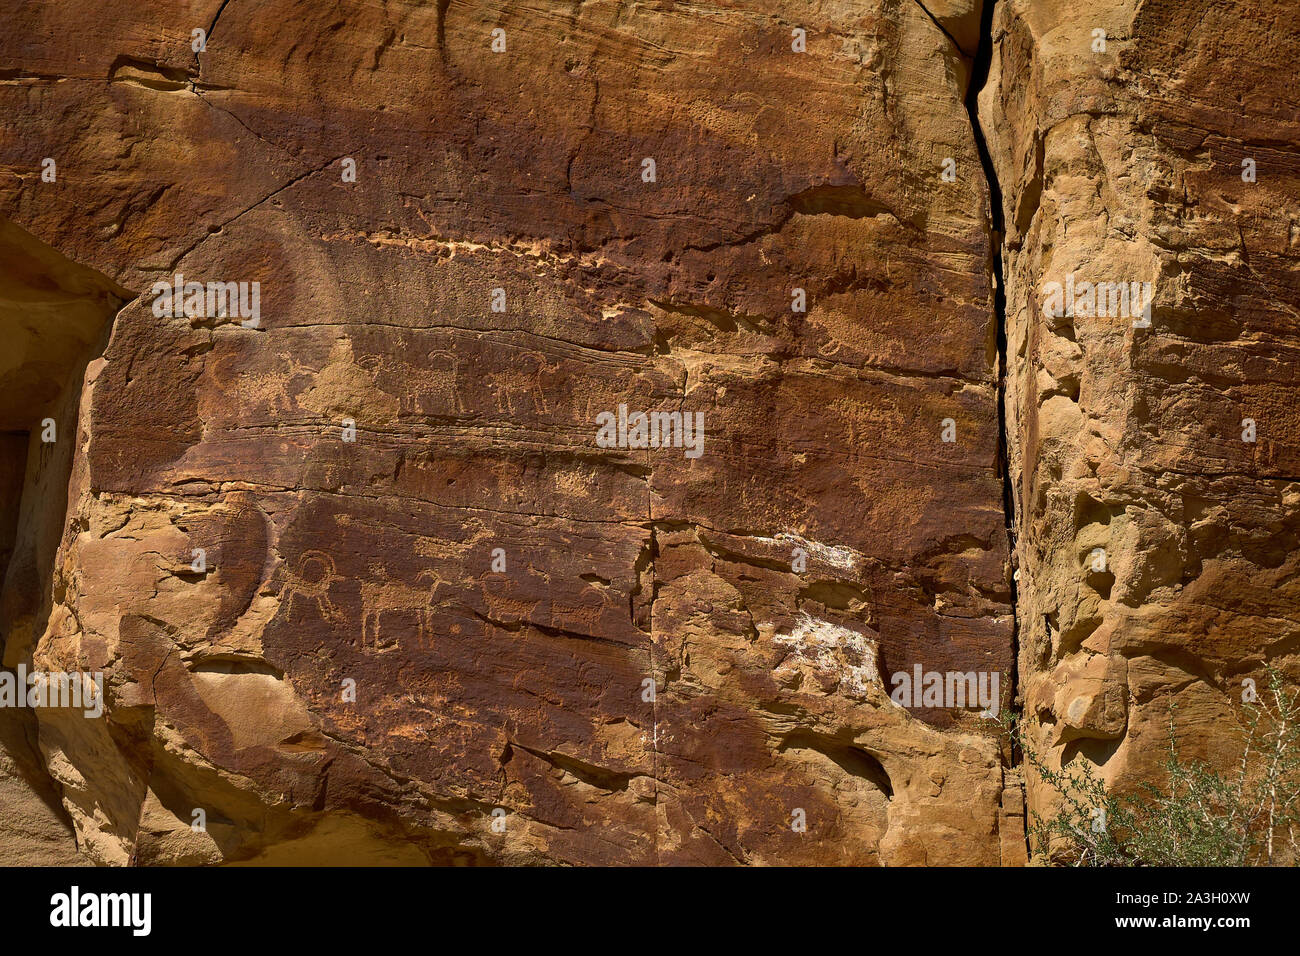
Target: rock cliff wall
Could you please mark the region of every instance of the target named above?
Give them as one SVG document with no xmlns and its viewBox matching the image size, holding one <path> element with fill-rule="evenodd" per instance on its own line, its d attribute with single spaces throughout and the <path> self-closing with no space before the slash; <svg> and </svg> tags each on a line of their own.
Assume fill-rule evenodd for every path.
<svg viewBox="0 0 1300 956">
<path fill-rule="evenodd" d="M 232 0 L 80 4 L 21 2 L 0 39 L 0 208 L 7 250 L 0 327 L 20 348 L 0 369 L 4 667 L 103 675 L 102 715 L 44 705 L 6 715 L 0 791 L 19 823 L 0 820 L 0 851 L 62 863 L 1022 864 L 1026 856 L 1020 775 L 983 711 L 1023 705 L 1054 760 L 1082 753 L 1120 783 L 1143 775 L 1167 698 L 1185 703 L 1207 752 L 1217 757 L 1234 681 L 1296 651 L 1296 310 L 1295 108 L 1267 71 L 1298 42 L 1282 6 L 1102 5 L 949 2 L 339 3 Z M 1039 290 L 1058 273 L 1152 282 L 1151 327 L 1043 317 Z M 1230 41 L 1243 70 L 1224 76 L 1215 31 L 1234 16 L 1251 25 Z M 1240 417 L 1258 421 L 1258 441 L 1238 441 Z M 1240 180 L 1243 154 L 1257 159 L 1257 182 Z"/>
<path fill-rule="evenodd" d="M 1183 755 L 1229 765 L 1240 748 L 1237 726 L 1247 679 L 1265 688 L 1264 665 L 1279 667 L 1293 687 L 1300 669 L 1300 356 L 1296 336 L 1300 314 L 1300 112 L 1278 68 L 1300 52 L 1295 5 L 1281 2 L 1079 4 L 1012 1 L 996 5 L 992 70 L 979 102 L 1003 197 L 1008 369 L 1006 416 L 1017 512 L 1018 610 L 1023 707 L 1038 748 L 1056 766 L 1082 753 L 1117 788 L 1162 778 L 1172 702 Z M 1128 309 L 1113 286 L 1128 284 Z M 1031 785 L 1031 804 L 1047 802 Z M 1074 309 L 1062 308 L 1072 285 Z"/>
</svg>

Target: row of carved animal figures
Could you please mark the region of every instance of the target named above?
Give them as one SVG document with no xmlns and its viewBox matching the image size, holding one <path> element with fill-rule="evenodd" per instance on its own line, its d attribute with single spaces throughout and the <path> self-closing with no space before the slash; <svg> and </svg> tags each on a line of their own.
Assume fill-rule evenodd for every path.
<svg viewBox="0 0 1300 956">
<path fill-rule="evenodd" d="M 434 611 L 448 599 L 439 600 L 439 589 L 455 590 L 452 584 L 430 569 L 416 575 L 416 582 L 430 582 L 426 588 L 388 579 L 362 581 L 359 585 L 361 609 L 361 648 L 374 651 L 392 649 L 396 643 L 381 641 L 382 616 L 386 613 L 410 614 L 415 617 L 420 644 L 427 647 L 432 643 Z M 543 600 L 513 598 L 492 585 L 504 580 L 498 575 L 490 575 L 478 581 L 487 620 L 504 627 L 530 624 L 599 637 L 599 622 L 606 605 L 602 597 L 598 603 L 570 605 L 548 600 L 549 613 L 539 615 L 537 611 Z M 330 597 L 331 586 L 346 579 L 337 572 L 332 555 L 314 549 L 302 552 L 293 570 L 285 569 L 282 591 L 284 614 L 291 613 L 295 605 L 313 604 L 322 619 L 337 624 L 346 623 L 346 617 Z"/>
</svg>

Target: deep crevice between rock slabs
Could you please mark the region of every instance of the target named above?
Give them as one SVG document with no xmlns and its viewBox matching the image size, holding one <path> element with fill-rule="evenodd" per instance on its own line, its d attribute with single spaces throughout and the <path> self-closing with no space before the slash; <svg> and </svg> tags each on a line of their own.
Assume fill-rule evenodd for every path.
<svg viewBox="0 0 1300 956">
<path fill-rule="evenodd" d="M 992 0 L 983 7 L 979 48 L 972 66 L 964 101 L 987 186 L 989 199 L 988 224 L 990 255 L 990 279 L 993 286 L 997 360 L 998 469 L 1002 485 L 1004 516 L 1011 560 L 1015 564 L 1017 543 L 1013 478 L 1010 471 L 1008 426 L 1006 411 L 1006 387 L 1009 357 L 1007 339 L 1005 282 L 1002 251 L 1002 241 L 1005 230 L 1001 189 L 979 117 L 978 96 L 988 79 L 994 51 L 992 22 L 997 0 Z M 1018 658 L 1017 583 L 1013 575 L 1009 582 L 1010 600 L 1013 617 L 1013 661 L 1012 686 L 1019 692 Z"/>
<path fill-rule="evenodd" d="M 1021 697 L 1019 666 L 1020 647 L 1018 614 L 1017 545 L 1014 480 L 1010 465 L 1007 407 L 1007 380 L 1010 357 L 1007 336 L 1006 298 L 1003 247 L 1005 221 L 1001 188 L 979 115 L 979 95 L 988 81 L 995 50 L 993 22 L 998 0 L 985 0 L 981 12 L 979 43 L 973 62 L 964 100 L 988 192 L 989 273 L 993 288 L 994 315 L 996 328 L 998 445 L 997 450 L 998 469 L 1002 484 L 1004 519 L 1012 571 L 1008 584 L 1012 623 L 1012 713 L 1018 717 Z M 1003 756 L 1010 768 L 1021 763 L 1013 742 Z M 1025 850 L 1029 854 L 1028 829 L 1026 825 Z"/>
</svg>

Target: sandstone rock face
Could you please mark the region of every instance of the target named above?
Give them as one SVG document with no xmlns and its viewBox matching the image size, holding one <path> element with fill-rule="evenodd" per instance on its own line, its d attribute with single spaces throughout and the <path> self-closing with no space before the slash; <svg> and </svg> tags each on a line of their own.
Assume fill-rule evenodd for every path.
<svg viewBox="0 0 1300 956">
<path fill-rule="evenodd" d="M 487 3 L 109 2 L 92 19 L 76 0 L 20 0 L 0 43 L 0 244 L 0 331 L 20 348 L 0 362 L 4 667 L 103 674 L 102 716 L 68 706 L 22 709 L 0 743 L 0 799 L 22 809 L 25 831 L 0 819 L 0 851 L 109 864 L 1016 864 L 1024 861 L 1024 796 L 984 710 L 1023 701 L 1056 757 L 1080 750 L 1115 776 L 1140 773 L 1162 700 L 1177 694 L 1216 741 L 1231 681 L 1295 650 L 1295 387 L 1294 112 L 1262 75 L 1220 80 L 1206 40 L 1186 57 L 1184 37 L 1210 36 L 1217 15 L 1165 3 L 1071 15 L 1068 4 L 963 2 Z M 1045 320 L 1035 298 L 1046 277 L 1098 266 L 1156 287 L 1151 330 Z M 993 55 L 980 110 L 1004 209 L 995 211 L 967 96 L 981 46 Z M 1236 52 L 1267 67 L 1285 30 L 1252 0 Z M 968 675 L 995 699 L 894 695 L 913 674 Z M 172 309 L 159 283 L 236 283 Z M 1218 169 L 1248 145 L 1264 176 L 1249 187 Z M 672 430 L 670 442 L 638 442 L 639 413 Z M 998 266 L 1005 270 L 1007 374 L 1002 376 Z M 1109 55 L 1088 49 L 1093 18 L 1113 37 Z M 1236 441 L 1247 409 L 1261 425 L 1257 443 Z M 1081 573 L 1094 547 L 1111 555 L 1106 572 Z"/>
<path fill-rule="evenodd" d="M 112 284 L 90 270 L 78 267 L 9 223 L 0 225 L 0 325 L 5 349 L 0 361 L 0 596 L 0 619 L 3 623 L 3 666 L 12 680 L 15 667 L 29 668 L 54 602 L 54 571 L 63 530 L 82 378 L 87 362 L 103 349 L 109 320 L 122 302 Z M 25 700 L 0 696 L 0 800 L 4 821 L 0 826 L 0 859 L 11 864 L 56 864 L 87 862 L 78 852 L 72 824 L 40 754 L 37 710 L 20 706 Z"/>
<path fill-rule="evenodd" d="M 33 236 L 127 292 L 106 351 L 86 371 L 66 527 L 36 662 L 105 672 L 107 716 L 40 711 L 40 748 L 85 852 L 95 862 L 362 861 L 633 863 L 999 863 L 1004 776 L 997 745 L 972 707 L 895 706 L 882 675 L 923 670 L 997 672 L 1009 700 L 1014 649 L 1001 492 L 986 190 L 963 97 L 980 11 L 960 2 L 931 14 L 918 4 L 738 5 L 519 4 L 263 5 L 123 3 L 90 25 L 76 3 L 20 5 L 3 95 L 20 128 L 2 158 L 13 185 L 5 212 Z M 155 315 L 153 284 L 179 272 L 195 281 L 259 282 L 260 318 Z M 622 407 L 703 417 L 703 448 L 601 447 L 597 421 Z M 55 183 L 35 175 L 44 154 L 59 160 Z M 946 157 L 962 174 L 941 182 Z"/>
<path fill-rule="evenodd" d="M 1294 681 L 1300 670 L 1300 351 L 1297 347 L 1300 234 L 1300 114 L 1282 76 L 1300 49 L 1294 5 L 1268 1 L 1086 4 L 1012 1 L 996 7 L 994 61 L 979 103 L 1003 195 L 1008 369 L 1006 412 L 1017 513 L 1019 658 L 1024 710 L 1042 752 L 1056 765 L 1082 753 L 1117 788 L 1160 778 L 1172 701 L 1183 753 L 1226 764 L 1233 756 L 1244 681 L 1272 663 Z M 1150 310 L 1059 312 L 1046 299 L 1072 276 L 1077 291 L 1085 283 L 1151 283 Z M 1047 796 L 1031 788 L 1031 805 L 1043 806 Z"/>
</svg>

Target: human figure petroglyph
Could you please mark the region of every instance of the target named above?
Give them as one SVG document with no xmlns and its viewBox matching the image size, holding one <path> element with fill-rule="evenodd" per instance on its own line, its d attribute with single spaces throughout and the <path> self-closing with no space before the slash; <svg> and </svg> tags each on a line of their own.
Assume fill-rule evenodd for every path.
<svg viewBox="0 0 1300 956">
<path fill-rule="evenodd" d="M 314 602 L 321 617 L 335 623 L 343 623 L 344 617 L 331 601 L 328 594 L 331 584 L 343 579 L 336 572 L 333 558 L 321 550 L 307 550 L 300 555 L 294 571 L 284 570 L 285 582 L 282 591 L 286 615 L 291 613 L 295 600 L 302 598 Z"/>
</svg>

